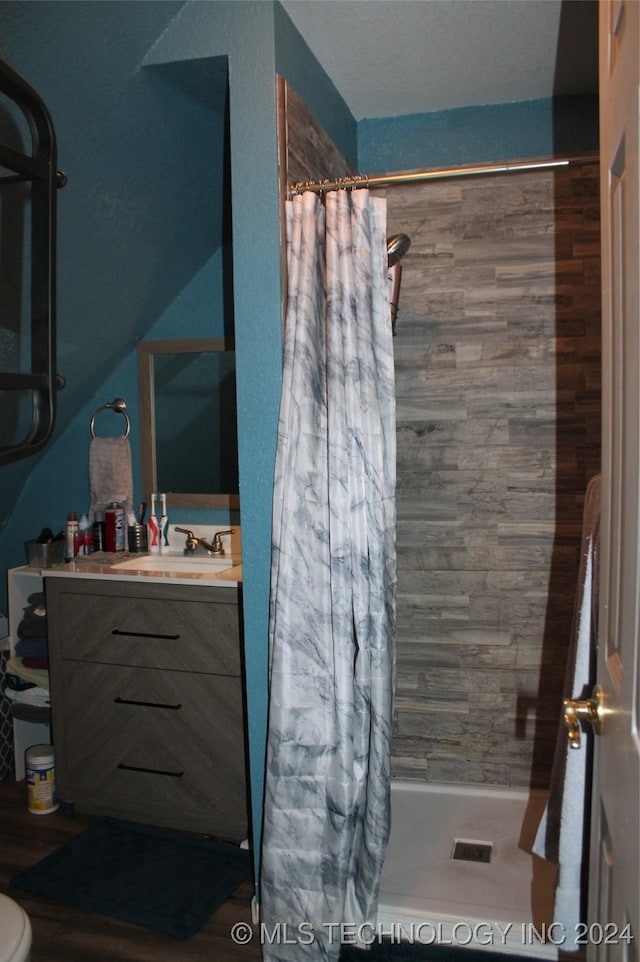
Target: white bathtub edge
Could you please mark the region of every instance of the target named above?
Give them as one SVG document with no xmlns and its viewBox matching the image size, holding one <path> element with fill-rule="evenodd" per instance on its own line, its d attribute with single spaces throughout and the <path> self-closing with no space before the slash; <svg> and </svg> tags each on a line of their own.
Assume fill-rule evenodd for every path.
<svg viewBox="0 0 640 962">
<path fill-rule="evenodd" d="M 558 947 L 552 944 L 541 942 L 531 936 L 531 929 L 522 930 L 523 923 L 479 923 L 475 925 L 459 918 L 442 914 L 437 917 L 421 916 L 415 912 L 404 912 L 396 908 L 380 905 L 377 914 L 377 937 L 389 939 L 396 942 L 401 940 L 425 944 L 439 944 L 497 953 L 503 953 L 536 959 L 557 960 L 559 956 Z"/>
</svg>

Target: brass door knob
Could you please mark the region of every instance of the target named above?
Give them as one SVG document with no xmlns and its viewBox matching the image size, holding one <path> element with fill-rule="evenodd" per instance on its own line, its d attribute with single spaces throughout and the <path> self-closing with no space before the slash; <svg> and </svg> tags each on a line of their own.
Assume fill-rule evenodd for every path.
<svg viewBox="0 0 640 962">
<path fill-rule="evenodd" d="M 602 734 L 602 720 L 604 713 L 604 697 L 601 688 L 595 685 L 591 698 L 583 701 L 567 699 L 563 700 L 564 721 L 567 726 L 569 743 L 571 748 L 580 748 L 581 733 L 580 720 L 588 721 L 592 726 L 593 730 L 596 735 Z"/>
</svg>

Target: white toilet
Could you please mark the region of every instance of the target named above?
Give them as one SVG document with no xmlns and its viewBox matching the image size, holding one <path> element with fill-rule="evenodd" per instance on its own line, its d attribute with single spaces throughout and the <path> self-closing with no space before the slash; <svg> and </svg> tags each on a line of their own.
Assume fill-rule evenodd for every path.
<svg viewBox="0 0 640 962">
<path fill-rule="evenodd" d="M 32 930 L 28 916 L 16 902 L 0 893 L 0 962 L 29 962 L 31 953 Z"/>
</svg>

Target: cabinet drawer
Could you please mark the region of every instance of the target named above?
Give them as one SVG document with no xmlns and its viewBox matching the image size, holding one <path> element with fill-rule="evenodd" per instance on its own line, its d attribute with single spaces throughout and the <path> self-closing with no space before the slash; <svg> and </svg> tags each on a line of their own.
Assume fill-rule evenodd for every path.
<svg viewBox="0 0 640 962">
<path fill-rule="evenodd" d="M 240 640 L 237 598 L 234 589 L 133 585 L 123 582 L 104 582 L 76 579 L 50 578 L 46 580 L 49 639 L 54 657 L 103 663 L 238 675 L 240 671 Z"/>
<path fill-rule="evenodd" d="M 65 662 L 63 670 L 65 733 L 56 775 L 60 794 L 96 811 L 112 811 L 161 824 L 189 827 L 230 838 L 242 838 L 246 832 L 246 802 L 242 697 L 240 679 L 209 675 Z M 58 721 L 54 707 L 54 726 Z"/>
</svg>

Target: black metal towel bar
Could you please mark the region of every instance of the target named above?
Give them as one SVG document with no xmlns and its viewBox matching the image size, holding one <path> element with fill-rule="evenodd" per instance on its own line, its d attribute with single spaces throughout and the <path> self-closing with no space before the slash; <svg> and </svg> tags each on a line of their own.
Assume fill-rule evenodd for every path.
<svg viewBox="0 0 640 962">
<path fill-rule="evenodd" d="M 22 152 L 15 143 L 0 143 L 0 187 L 3 191 L 3 203 L 15 216 L 3 219 L 3 224 L 19 224 L 16 236 L 1 236 L 3 245 L 20 252 L 23 220 L 30 215 L 30 230 L 23 231 L 30 239 L 29 251 L 23 256 L 30 258 L 30 263 L 23 265 L 23 274 L 30 277 L 29 308 L 23 308 L 19 291 L 12 290 L 7 302 L 12 306 L 3 320 L 6 331 L 16 336 L 15 358 L 20 358 L 25 347 L 29 346 L 30 360 L 25 371 L 17 360 L 13 371 L 0 371 L 0 390 L 2 397 L 0 416 L 3 426 L 0 442 L 0 465 L 18 460 L 40 450 L 49 440 L 55 423 L 57 391 L 64 386 L 64 379 L 56 374 L 56 190 L 66 184 L 66 175 L 56 169 L 57 153 L 55 130 L 47 108 L 38 93 L 4 61 L 0 59 L 0 92 L 7 100 L 0 102 L 0 119 L 6 119 L 1 128 L 4 140 L 8 131 L 16 129 L 10 106 L 15 103 L 26 119 L 31 137 L 31 153 Z M 0 274 L 0 285 L 15 284 L 15 271 Z M 30 185 L 29 204 L 25 199 L 23 184 Z M 26 317 L 30 314 L 28 331 L 22 320 L 23 310 Z M 31 411 L 31 424 L 24 414 Z M 22 403 L 26 397 L 31 404 Z"/>
</svg>

